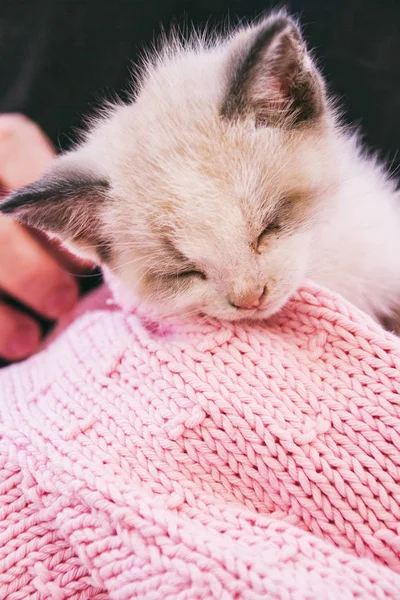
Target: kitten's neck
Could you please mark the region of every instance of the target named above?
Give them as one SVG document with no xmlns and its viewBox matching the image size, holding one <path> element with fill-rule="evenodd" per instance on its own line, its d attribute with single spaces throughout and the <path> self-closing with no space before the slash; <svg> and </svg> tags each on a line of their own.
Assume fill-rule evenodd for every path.
<svg viewBox="0 0 400 600">
<path fill-rule="evenodd" d="M 337 139 L 340 176 L 339 186 L 330 199 L 330 207 L 316 230 L 308 276 L 319 283 L 336 290 L 362 309 L 379 317 L 390 312 L 391 308 L 399 304 L 400 288 L 400 198 L 394 184 L 388 177 L 382 166 L 373 159 L 365 157 L 359 149 L 356 138 L 340 134 Z"/>
</svg>

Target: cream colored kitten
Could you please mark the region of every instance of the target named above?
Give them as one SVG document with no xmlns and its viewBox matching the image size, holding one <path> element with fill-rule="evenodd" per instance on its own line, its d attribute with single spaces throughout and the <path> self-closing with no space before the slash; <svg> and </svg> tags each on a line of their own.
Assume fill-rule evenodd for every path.
<svg viewBox="0 0 400 600">
<path fill-rule="evenodd" d="M 295 22 L 280 12 L 252 26 L 240 28 L 224 39 L 195 39 L 184 46 L 175 40 L 147 61 L 137 95 L 129 104 L 115 106 L 96 122 L 77 149 L 57 159 L 49 173 L 37 183 L 12 194 L 0 209 L 23 222 L 43 229 L 60 238 L 75 252 L 106 264 L 141 300 L 162 315 L 201 313 L 228 320 L 266 318 L 280 308 L 307 277 L 334 290 L 377 319 L 393 320 L 400 306 L 400 212 L 398 195 L 383 168 L 361 154 L 355 137 L 340 126 L 326 96 L 324 83 L 305 47 Z"/>
</svg>

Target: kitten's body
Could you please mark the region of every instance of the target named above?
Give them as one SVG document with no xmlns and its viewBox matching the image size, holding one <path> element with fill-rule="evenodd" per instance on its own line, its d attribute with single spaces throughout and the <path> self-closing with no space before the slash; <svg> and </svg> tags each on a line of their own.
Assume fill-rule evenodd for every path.
<svg viewBox="0 0 400 600">
<path fill-rule="evenodd" d="M 82 146 L 59 160 L 47 179 L 13 196 L 4 207 L 25 222 L 42 227 L 67 240 L 73 248 L 107 263 L 137 295 L 162 314 L 201 312 L 225 319 L 264 318 L 276 312 L 306 277 L 337 291 L 378 319 L 392 319 L 400 307 L 400 208 L 398 195 L 382 169 L 359 153 L 355 137 L 340 128 L 326 98 L 322 80 L 308 55 L 293 23 L 281 14 L 252 27 L 242 29 L 226 40 L 215 40 L 206 46 L 200 39 L 190 46 L 169 45 L 155 62 L 149 62 L 136 100 L 129 105 L 115 107 L 94 125 Z"/>
<path fill-rule="evenodd" d="M 313 250 L 307 272 L 307 277 L 341 294 L 357 306 L 377 319 L 391 322 L 391 326 L 397 327 L 395 320 L 400 304 L 400 197 L 393 182 L 389 179 L 383 167 L 363 153 L 354 134 L 348 135 L 344 131 L 338 139 L 338 160 L 340 171 L 340 181 L 337 191 L 332 195 L 327 216 L 315 229 L 314 234 Z"/>
</svg>

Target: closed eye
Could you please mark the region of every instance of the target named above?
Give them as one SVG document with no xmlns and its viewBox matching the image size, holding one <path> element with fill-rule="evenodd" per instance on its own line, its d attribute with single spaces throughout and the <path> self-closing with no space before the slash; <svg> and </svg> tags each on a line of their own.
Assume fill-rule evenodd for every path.
<svg viewBox="0 0 400 600">
<path fill-rule="evenodd" d="M 264 242 L 265 242 L 267 237 L 273 233 L 277 233 L 281 230 L 281 226 L 276 222 L 271 223 L 265 227 L 259 236 L 257 242 L 257 249 Z"/>
<path fill-rule="evenodd" d="M 180 279 L 184 279 L 194 277 L 198 277 L 204 280 L 206 279 L 206 275 L 202 272 L 198 270 L 189 270 L 178 273 L 174 276 Z"/>
<path fill-rule="evenodd" d="M 184 254 L 180 250 L 176 248 L 171 239 L 165 238 L 163 241 L 165 249 L 171 257 L 177 264 L 179 269 L 179 263 L 188 266 L 186 270 L 179 272 L 171 272 L 167 274 L 167 278 L 182 279 L 188 279 L 196 277 L 204 280 L 208 278 L 206 276 L 202 271 L 188 267 L 192 266 L 190 262 Z"/>
</svg>

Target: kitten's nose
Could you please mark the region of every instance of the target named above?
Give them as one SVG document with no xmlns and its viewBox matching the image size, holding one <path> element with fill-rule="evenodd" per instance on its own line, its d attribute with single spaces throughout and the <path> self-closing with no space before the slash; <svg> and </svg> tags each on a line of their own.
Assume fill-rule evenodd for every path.
<svg viewBox="0 0 400 600">
<path fill-rule="evenodd" d="M 255 289 L 249 290 L 244 293 L 236 295 L 231 295 L 229 298 L 229 303 L 236 308 L 241 309 L 250 310 L 259 308 L 266 293 L 266 286 L 262 287 L 259 287 Z"/>
</svg>

